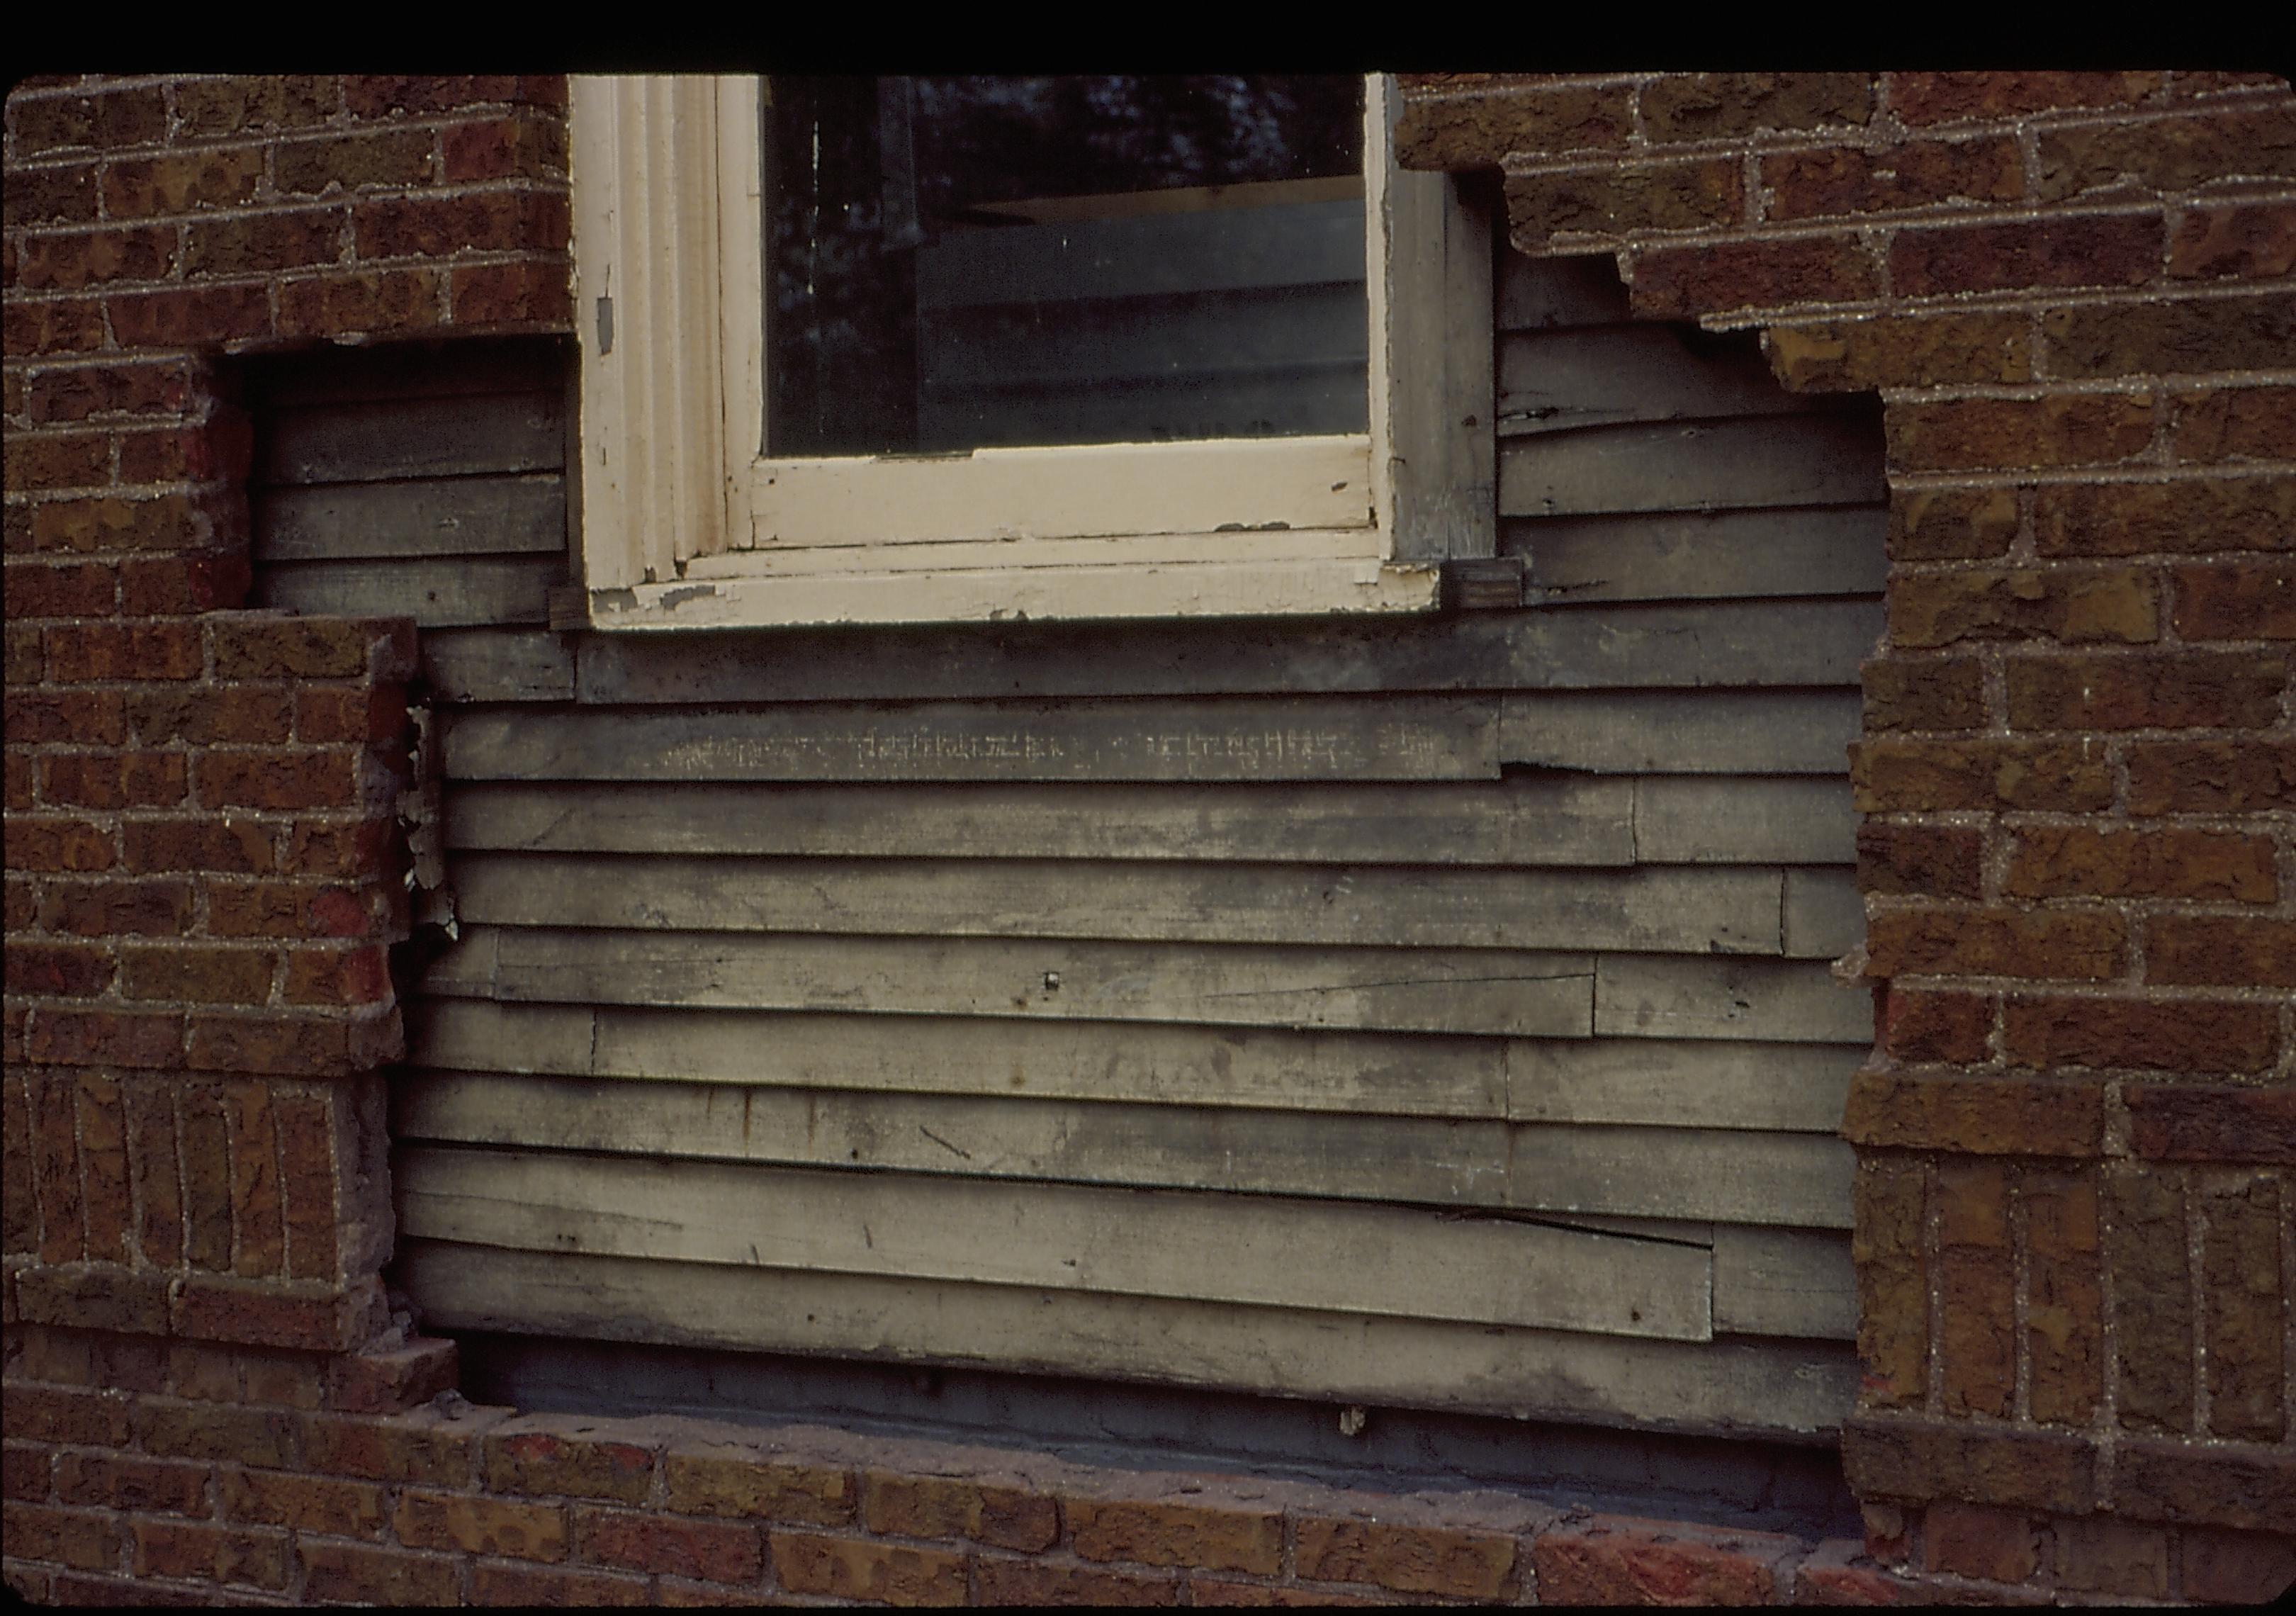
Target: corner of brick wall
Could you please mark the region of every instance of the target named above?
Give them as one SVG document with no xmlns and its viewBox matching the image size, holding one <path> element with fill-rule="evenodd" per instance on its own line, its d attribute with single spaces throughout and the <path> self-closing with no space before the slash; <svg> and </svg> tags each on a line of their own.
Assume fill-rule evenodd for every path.
<svg viewBox="0 0 2296 1616">
<path fill-rule="evenodd" d="M 1797 390 L 1878 392 L 1887 435 L 1891 503 L 1886 639 L 1865 669 L 1866 730 L 1852 756 L 1878 1038 L 1844 1119 L 1858 1156 L 1855 1241 L 1865 1390 L 1843 1447 L 1877 1558 L 1944 1587 L 2204 1599 L 2259 1596 L 2296 1578 L 2296 735 L 2289 692 L 2296 593 L 2296 106 L 2285 81 L 2255 74 L 2077 73 L 1447 75 L 1407 80 L 1399 148 L 1415 167 L 1499 169 L 1519 250 L 1614 255 L 1639 315 L 1760 331 L 1775 373 Z"/>
<path fill-rule="evenodd" d="M 452 1348 L 403 1340 L 379 1278 L 393 1242 L 381 1069 L 402 1053 L 388 952 L 407 927 L 399 799 L 406 782 L 413 624 L 248 611 L 250 423 L 234 398 L 234 357 L 308 343 L 565 328 L 568 306 L 563 79 L 147 77 L 29 79 L 9 93 L 5 111 L 5 866 L 4 1196 L 0 1198 L 0 1318 L 7 1325 L 9 1497 L 18 1498 L 20 1380 L 60 1379 L 130 1391 L 363 1409 L 404 1407 L 451 1382 Z M 166 1468 L 91 1452 L 85 1463 L 118 1478 Z M 9 1554 L 39 1537 L 9 1505 Z"/>
</svg>

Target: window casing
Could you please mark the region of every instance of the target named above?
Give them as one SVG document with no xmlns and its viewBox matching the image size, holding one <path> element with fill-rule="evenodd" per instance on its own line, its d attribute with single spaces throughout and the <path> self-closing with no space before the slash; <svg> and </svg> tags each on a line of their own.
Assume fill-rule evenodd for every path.
<svg viewBox="0 0 2296 1616">
<path fill-rule="evenodd" d="M 1390 160 L 1396 101 L 1390 80 L 1374 75 L 1365 86 L 1365 229 L 1370 328 L 1368 431 L 1312 437 L 978 449 L 949 455 L 779 457 L 767 455 L 762 81 L 734 78 L 576 78 L 572 100 L 577 321 L 581 349 L 580 531 L 585 584 L 578 619 L 599 628 L 1428 611 L 1439 603 L 1441 562 L 1493 554 L 1489 234 L 1447 176 L 1399 173 Z"/>
</svg>

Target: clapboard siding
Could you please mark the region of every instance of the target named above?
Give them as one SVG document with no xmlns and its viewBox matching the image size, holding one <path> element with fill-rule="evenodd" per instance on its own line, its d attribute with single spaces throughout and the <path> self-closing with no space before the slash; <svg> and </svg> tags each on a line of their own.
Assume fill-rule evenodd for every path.
<svg viewBox="0 0 2296 1616">
<path fill-rule="evenodd" d="M 257 551 L 269 599 L 416 614 L 441 734 L 448 874 L 458 923 L 408 1005 L 409 1064 L 394 1088 L 403 1283 L 437 1325 L 1035 1370 L 1710 1431 L 1824 1432 L 1853 1397 L 1849 1152 L 1834 1133 L 1872 1011 L 1828 969 L 1861 933 L 1845 747 L 1857 732 L 1857 667 L 1881 631 L 1882 473 L 1869 414 L 1783 393 L 1745 341 L 1633 323 L 1607 264 L 1510 262 L 1499 283 L 1501 547 L 1527 563 L 1526 608 L 1394 622 L 1060 625 L 641 636 L 546 632 L 542 595 L 562 573 L 563 381 L 528 354 L 486 373 L 364 358 L 365 384 L 286 377 L 261 457 Z"/>
</svg>

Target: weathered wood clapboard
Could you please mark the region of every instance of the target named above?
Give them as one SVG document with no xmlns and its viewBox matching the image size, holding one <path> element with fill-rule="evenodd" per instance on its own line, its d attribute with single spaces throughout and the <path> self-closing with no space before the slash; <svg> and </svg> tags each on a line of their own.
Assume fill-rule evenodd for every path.
<svg viewBox="0 0 2296 1616">
<path fill-rule="evenodd" d="M 539 349 L 363 356 L 348 371 L 282 373 L 266 395 L 256 522 L 263 599 L 314 610 L 412 612 L 441 716 L 448 859 L 460 928 L 408 1007 L 410 1053 L 393 1104 L 404 1283 L 435 1326 L 959 1365 L 1702 1431 L 1822 1434 L 1850 1405 L 1849 1153 L 1834 1134 L 1871 1009 L 1826 970 L 1861 931 L 1844 747 L 1857 730 L 1857 666 L 1880 630 L 1882 457 L 1871 419 L 1784 394 L 1745 346 L 1631 321 L 1607 262 L 1512 263 L 1500 280 L 1500 544 L 1527 564 L 1526 607 L 1391 623 L 1068 626 L 647 636 L 549 633 L 543 595 L 564 575 L 562 371 Z"/>
</svg>

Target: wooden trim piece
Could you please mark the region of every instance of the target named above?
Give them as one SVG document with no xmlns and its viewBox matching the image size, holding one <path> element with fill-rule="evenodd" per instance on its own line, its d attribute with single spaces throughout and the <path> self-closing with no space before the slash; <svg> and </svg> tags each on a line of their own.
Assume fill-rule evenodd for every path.
<svg viewBox="0 0 2296 1616">
<path fill-rule="evenodd" d="M 1689 1341 L 1710 1338 L 1710 1251 L 1498 1218 L 1461 1218 L 1426 1209 L 1304 1199 L 956 1178 L 504 1150 L 412 1146 L 395 1153 L 392 1177 L 403 1228 L 412 1236 L 537 1250 L 575 1249 L 611 1255 L 1178 1298 Z"/>
<path fill-rule="evenodd" d="M 1839 1427 L 1856 1399 L 1858 1365 L 1849 1349 L 1832 1343 L 1729 1341 L 1692 1343 L 1058 1291 L 493 1249 L 414 1239 L 401 1251 L 403 1279 L 428 1317 L 447 1329 L 496 1330 L 1094 1376 L 1236 1390 L 1297 1398 L 1599 1423 L 1719 1435 L 1824 1439 Z"/>
</svg>

